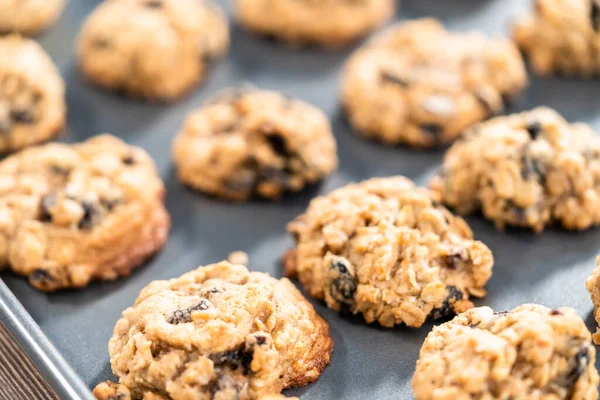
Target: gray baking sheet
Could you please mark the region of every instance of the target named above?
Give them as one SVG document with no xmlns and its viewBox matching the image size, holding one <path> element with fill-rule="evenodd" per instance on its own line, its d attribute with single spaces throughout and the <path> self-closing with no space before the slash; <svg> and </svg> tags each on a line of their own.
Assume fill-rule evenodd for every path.
<svg viewBox="0 0 600 400">
<path fill-rule="evenodd" d="M 225 259 L 232 250 L 243 250 L 249 253 L 251 269 L 282 276 L 278 258 L 293 243 L 285 232 L 286 223 L 304 210 L 312 197 L 351 182 L 375 176 L 403 174 L 423 184 L 440 163 L 444 151 L 415 151 L 401 147 L 387 147 L 364 140 L 352 133 L 340 112 L 338 98 L 338 81 L 343 62 L 355 47 L 329 52 L 313 49 L 293 50 L 246 33 L 232 23 L 232 45 L 228 57 L 213 68 L 206 82 L 189 96 L 173 104 L 149 104 L 103 91 L 85 82 L 77 72 L 73 47 L 81 22 L 99 1 L 71 0 L 64 14 L 55 27 L 38 39 L 59 66 L 67 84 L 68 127 L 62 141 L 80 141 L 101 132 L 112 132 L 128 142 L 145 148 L 155 159 L 168 191 L 167 204 L 173 223 L 168 244 L 154 259 L 127 279 L 109 283 L 96 283 L 83 290 L 46 294 L 33 290 L 24 279 L 6 271 L 0 275 L 65 359 L 90 388 L 111 377 L 107 344 L 113 328 L 123 309 L 132 304 L 140 289 L 153 280 L 176 277 L 198 266 Z M 172 139 L 186 115 L 219 89 L 242 82 L 249 82 L 264 88 L 280 90 L 317 105 L 330 116 L 337 139 L 341 164 L 339 170 L 323 182 L 297 195 L 289 195 L 280 203 L 257 201 L 246 204 L 227 203 L 188 190 L 175 179 L 169 152 Z M 496 310 L 510 309 L 526 302 L 536 302 L 550 307 L 571 306 L 577 310 L 591 329 L 595 329 L 591 305 L 584 283 L 600 250 L 600 229 L 573 234 L 552 228 L 540 235 L 520 230 L 496 231 L 490 222 L 476 216 L 467 218 L 477 237 L 492 249 L 496 260 L 493 277 L 488 285 L 488 296 L 476 304 L 492 306 Z M 421 343 L 431 328 L 431 322 L 420 329 L 401 327 L 388 329 L 366 324 L 358 317 L 343 317 L 313 301 L 318 311 L 329 322 L 335 345 L 332 361 L 317 383 L 285 392 L 306 399 L 411 399 L 410 381 Z M 511 20 L 528 9 L 528 0 L 404 0 L 397 14 L 399 20 L 433 15 L 442 20 L 451 28 L 459 30 L 478 29 L 493 35 L 506 34 Z M 558 78 L 531 78 L 530 88 L 512 107 L 513 112 L 544 104 L 556 109 L 571 121 L 585 121 L 600 129 L 600 82 Z M 225 1 L 224 6 L 231 12 L 232 1 Z"/>
</svg>

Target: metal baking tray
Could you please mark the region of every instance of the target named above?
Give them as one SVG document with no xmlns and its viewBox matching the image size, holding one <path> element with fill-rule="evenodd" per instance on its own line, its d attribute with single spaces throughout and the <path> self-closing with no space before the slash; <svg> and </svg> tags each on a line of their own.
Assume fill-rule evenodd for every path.
<svg viewBox="0 0 600 400">
<path fill-rule="evenodd" d="M 100 132 L 111 132 L 128 142 L 144 147 L 154 158 L 168 189 L 167 203 L 173 225 L 167 245 L 154 259 L 127 279 L 109 283 L 96 283 L 83 290 L 45 294 L 32 289 L 24 279 L 6 271 L 0 273 L 1 278 L 23 306 L 0 284 L 0 315 L 58 393 L 65 399 L 91 396 L 86 390 L 107 379 L 112 379 L 107 346 L 114 325 L 124 309 L 133 303 L 139 291 L 152 280 L 176 277 L 198 266 L 222 260 L 233 250 L 244 250 L 250 255 L 250 269 L 281 276 L 280 255 L 293 244 L 285 231 L 286 223 L 302 212 L 313 197 L 351 182 L 375 176 L 403 174 L 424 185 L 441 162 L 443 150 L 417 151 L 402 147 L 387 147 L 360 138 L 352 133 L 340 111 L 338 96 L 339 75 L 344 61 L 355 46 L 340 50 L 294 49 L 248 34 L 232 23 L 232 45 L 228 57 L 213 68 L 206 82 L 189 96 L 173 104 L 150 104 L 103 91 L 85 82 L 77 71 L 74 56 L 74 42 L 82 20 L 101 1 L 71 0 L 60 21 L 39 40 L 59 66 L 67 83 L 68 127 L 62 141 L 80 141 Z M 250 82 L 261 87 L 283 91 L 317 105 L 329 115 L 337 138 L 341 164 L 339 170 L 323 182 L 296 195 L 289 195 L 279 203 L 256 201 L 245 204 L 231 204 L 193 192 L 176 181 L 170 157 L 171 141 L 186 115 L 219 89 L 241 82 Z M 487 297 L 476 302 L 503 311 L 527 302 L 536 302 L 550 307 L 571 306 L 579 312 L 591 330 L 595 329 L 591 301 L 583 285 L 600 251 L 600 228 L 576 234 L 552 228 L 540 235 L 521 230 L 496 231 L 490 222 L 476 216 L 467 218 L 477 237 L 493 250 L 496 262 Z M 313 302 L 317 310 L 329 323 L 335 346 L 331 363 L 316 383 L 284 392 L 307 399 L 412 399 L 410 383 L 421 344 L 433 325 L 429 323 L 420 329 L 401 327 L 390 329 L 364 323 L 361 317 L 342 317 L 318 302 Z M 529 8 L 527 0 L 404 0 L 397 13 L 397 20 L 434 15 L 456 30 L 478 29 L 493 35 L 507 34 L 510 22 Z M 531 77 L 530 87 L 509 111 L 520 111 L 544 104 L 556 109 L 571 121 L 586 121 L 600 130 L 600 81 Z M 232 4 L 230 0 L 223 3 L 231 15 Z"/>
</svg>

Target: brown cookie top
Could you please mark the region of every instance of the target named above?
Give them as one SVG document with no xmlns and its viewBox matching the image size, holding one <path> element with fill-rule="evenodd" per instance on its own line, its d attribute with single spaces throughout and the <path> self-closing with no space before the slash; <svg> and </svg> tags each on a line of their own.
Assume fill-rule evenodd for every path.
<svg viewBox="0 0 600 400">
<path fill-rule="evenodd" d="M 103 383 L 94 392 L 101 399 L 110 399 L 110 395 L 119 392 L 130 394 L 132 399 L 142 399 L 148 393 L 157 393 L 159 399 L 207 398 L 247 400 L 280 393 L 285 388 L 304 385 L 317 379 L 329 361 L 333 346 L 327 325 L 289 280 L 273 278 L 263 273 L 251 272 L 244 266 L 223 262 L 200 268 L 169 281 L 155 281 L 142 290 L 133 307 L 128 308 L 116 325 L 109 347 L 113 371 L 124 387 Z"/>
<path fill-rule="evenodd" d="M 0 162 L 0 264 L 7 265 L 15 272 L 28 277 L 31 284 L 41 290 L 83 287 L 93 279 L 114 279 L 128 273 L 161 247 L 166 240 L 169 226 L 169 218 L 163 204 L 164 188 L 153 162 L 144 150 L 129 146 L 111 135 L 101 135 L 77 145 L 53 144 L 27 149 Z"/>
<path fill-rule="evenodd" d="M 298 277 L 308 293 L 318 299 L 323 300 L 334 310 L 362 314 L 367 322 L 376 322 L 389 327 L 403 323 L 411 327 L 419 327 L 429 318 L 435 319 L 461 312 L 473 306 L 469 300 L 470 296 L 480 297 L 485 295 L 484 287 L 492 272 L 493 258 L 491 252 L 483 243 L 473 240 L 472 233 L 464 220 L 455 216 L 442 206 L 433 201 L 427 189 L 416 187 L 408 178 L 398 177 L 376 178 L 355 184 L 351 184 L 311 201 L 307 211 L 289 224 L 288 229 L 295 238 L 297 247 L 284 258 L 287 275 Z"/>
</svg>

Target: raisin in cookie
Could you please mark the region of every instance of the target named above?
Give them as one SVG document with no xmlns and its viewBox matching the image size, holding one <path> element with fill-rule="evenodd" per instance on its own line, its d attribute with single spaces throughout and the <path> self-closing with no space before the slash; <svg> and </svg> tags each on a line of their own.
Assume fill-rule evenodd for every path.
<svg viewBox="0 0 600 400">
<path fill-rule="evenodd" d="M 15 32 L 27 35 L 33 35 L 48 27 L 54 23 L 61 13 L 65 6 L 66 0 L 0 0 L 0 33 Z"/>
<path fill-rule="evenodd" d="M 592 301 L 594 306 L 594 315 L 597 323 L 600 325 L 600 256 L 597 259 L 597 266 L 594 270 L 590 276 L 586 281 L 586 287 L 591 296 Z M 596 332 L 593 336 L 594 342 L 598 345 L 600 345 L 600 328 L 598 328 Z"/>
<path fill-rule="evenodd" d="M 483 243 L 473 240 L 471 231 L 466 222 L 433 201 L 427 189 L 417 188 L 408 178 L 398 177 L 377 178 L 346 186 L 311 202 L 306 213 L 289 224 L 288 229 L 294 236 L 298 246 L 284 256 L 285 272 L 290 276 L 297 276 L 309 294 L 320 300 L 324 299 L 329 307 L 337 311 L 348 311 L 355 314 L 362 314 L 367 322 L 377 322 L 388 327 L 403 323 L 411 327 L 420 327 L 428 317 L 436 319 L 464 311 L 473 306 L 468 296 L 485 296 L 484 286 L 492 274 L 493 258 L 491 252 Z"/>
<path fill-rule="evenodd" d="M 163 204 L 164 189 L 153 162 L 144 150 L 129 146 L 113 136 L 101 135 L 77 145 L 51 144 L 27 149 L 0 162 L 0 265 L 9 266 L 14 272 L 28 277 L 31 284 L 38 289 L 48 291 L 64 288 L 77 288 L 85 286 L 93 279 L 110 280 L 125 275 L 162 247 L 167 238 L 169 218 Z"/>
<path fill-rule="evenodd" d="M 172 100 L 186 92 L 203 79 L 210 61 L 222 55 L 228 46 L 229 36 L 226 18 L 220 9 L 209 0 L 202 1 L 196 0 L 109 0 L 101 3 L 85 22 L 80 35 L 78 49 L 79 64 L 84 74 L 92 81 L 108 89 L 123 91 L 130 95 L 160 100 Z"/>
<path fill-rule="evenodd" d="M 64 96 L 64 83 L 56 67 L 50 58 L 35 41 L 15 35 L 0 37 L 0 153 L 11 152 L 30 145 L 46 141 L 57 135 L 62 129 L 65 123 L 66 113 L 66 108 Z"/>
<path fill-rule="evenodd" d="M 540 305 L 527 304 L 508 312 L 495 313 L 488 307 L 471 309 L 448 322 L 434 328 L 427 337 L 421 349 L 412 383 L 416 400 L 464 400 L 468 399 L 493 400 L 520 399 L 553 400 L 594 400 L 598 398 L 598 373 L 595 366 L 596 351 L 590 340 L 590 334 L 583 321 L 574 310 L 569 308 L 549 309 Z"/>
<path fill-rule="evenodd" d="M 313 44 L 325 46 L 341 46 L 359 38 L 386 21 L 392 16 L 395 8 L 394 0 L 363 0 L 359 1 L 339 0 L 236 0 L 236 16 L 240 23 L 246 28 L 257 33 L 274 37 L 295 44 Z"/>
<path fill-rule="evenodd" d="M 546 75 L 556 73 L 583 77 L 598 76 L 600 72 L 600 0 L 534 0 L 534 11 L 532 15 L 523 18 L 513 26 L 513 37 L 528 58 L 534 71 L 539 74 Z"/>
<path fill-rule="evenodd" d="M 493 119 L 474 128 L 464 136 L 464 140 L 456 143 L 446 153 L 440 174 L 433 179 L 431 185 L 437 199 L 461 213 L 466 214 L 480 210 L 502 230 L 506 225 L 529 228 L 540 233 L 545 226 L 557 222 L 567 229 L 581 230 L 600 224 L 600 139 L 588 125 L 580 123 L 569 124 L 552 109 L 538 108 L 532 111 Z"/>
<path fill-rule="evenodd" d="M 215 196 L 232 200 L 246 200 L 254 195 L 266 198 L 278 198 L 286 191 L 295 192 L 331 173 L 337 166 L 336 144 L 327 117 L 315 107 L 299 100 L 290 98 L 276 92 L 247 88 L 240 88 L 222 91 L 201 108 L 193 112 L 187 119 L 182 130 L 175 139 L 172 152 L 180 180 L 195 188 Z"/>
<path fill-rule="evenodd" d="M 102 383 L 94 391 L 99 399 L 107 400 L 118 394 L 137 400 L 148 399 L 147 395 L 154 394 L 156 400 L 211 399 L 256 399 L 280 393 L 282 389 L 304 385 L 315 381 L 329 362 L 333 346 L 327 323 L 323 320 L 289 280 L 273 278 L 264 273 L 250 272 L 243 266 L 222 262 L 194 270 L 178 278 L 167 281 L 155 281 L 142 290 L 133 307 L 128 308 L 117 323 L 109 345 L 112 368 L 121 385 Z"/>
<path fill-rule="evenodd" d="M 508 39 L 489 39 L 479 33 L 453 33 L 446 31 L 440 23 L 432 19 L 423 19 L 417 21 L 400 23 L 375 37 L 349 59 L 343 74 L 342 89 L 342 101 L 350 122 L 357 131 L 367 137 L 391 144 L 406 144 L 417 147 L 429 147 L 450 142 L 459 136 L 465 128 L 501 111 L 506 100 L 520 92 L 528 84 L 523 62 L 516 46 Z"/>
</svg>

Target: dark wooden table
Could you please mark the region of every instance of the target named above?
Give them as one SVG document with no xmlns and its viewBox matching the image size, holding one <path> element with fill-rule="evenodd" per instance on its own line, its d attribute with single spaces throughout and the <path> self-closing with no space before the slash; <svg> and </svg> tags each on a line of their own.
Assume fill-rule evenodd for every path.
<svg viewBox="0 0 600 400">
<path fill-rule="evenodd" d="M 35 368 L 27 356 L 15 341 L 0 321 L 0 400 L 58 400 L 58 397 Z"/>
</svg>

